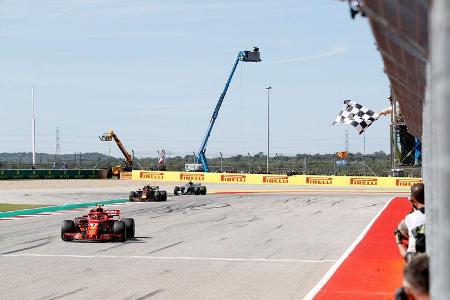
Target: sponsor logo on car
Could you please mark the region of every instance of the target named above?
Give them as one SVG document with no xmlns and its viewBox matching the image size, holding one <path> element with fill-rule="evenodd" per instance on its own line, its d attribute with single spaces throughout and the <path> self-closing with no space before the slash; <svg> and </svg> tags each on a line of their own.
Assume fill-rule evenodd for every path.
<svg viewBox="0 0 450 300">
<path fill-rule="evenodd" d="M 204 181 L 205 179 L 204 174 L 200 174 L 184 173 L 180 173 L 180 180 L 187 181 Z"/>
<path fill-rule="evenodd" d="M 350 184 L 353 185 L 369 185 L 374 186 L 378 185 L 378 181 L 377 178 L 350 178 Z"/>
<path fill-rule="evenodd" d="M 163 180 L 164 178 L 164 173 L 160 172 L 140 172 L 140 178 L 143 179 L 152 179 Z"/>
<path fill-rule="evenodd" d="M 268 183 L 283 184 L 288 183 L 289 179 L 288 180 L 288 176 L 275 176 L 272 175 L 268 176 L 263 176 L 263 183 Z"/>
<path fill-rule="evenodd" d="M 420 179 L 410 179 L 404 178 L 406 179 L 396 179 L 396 186 L 411 186 L 417 183 L 421 183 L 423 181 Z"/>
<path fill-rule="evenodd" d="M 321 184 L 328 185 L 333 183 L 333 178 L 331 177 L 308 177 L 310 176 L 306 177 L 306 183 L 309 184 Z"/>
<path fill-rule="evenodd" d="M 221 175 L 221 181 L 224 182 L 246 182 L 246 175 Z"/>
</svg>

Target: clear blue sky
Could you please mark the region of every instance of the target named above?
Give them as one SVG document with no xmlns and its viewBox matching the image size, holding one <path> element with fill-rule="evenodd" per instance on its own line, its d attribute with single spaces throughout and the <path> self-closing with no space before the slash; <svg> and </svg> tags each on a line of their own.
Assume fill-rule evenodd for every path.
<svg viewBox="0 0 450 300">
<path fill-rule="evenodd" d="M 121 156 L 115 145 L 100 142 L 97 136 L 111 128 L 115 130 L 128 149 L 134 149 L 137 156 L 155 156 L 158 149 L 166 148 L 174 155 L 189 154 L 197 150 L 209 122 L 210 117 L 238 51 L 260 46 L 263 62 L 256 64 L 240 63 L 209 141 L 207 156 L 216 156 L 221 151 L 226 156 L 238 153 L 266 152 L 267 101 L 265 87 L 271 84 L 271 154 L 328 153 L 343 150 L 345 130 L 349 130 L 349 151 L 363 153 L 363 138 L 347 125 L 331 126 L 345 99 L 353 99 L 377 111 L 386 108 L 389 84 L 367 20 L 358 16 L 356 20 L 350 20 L 347 4 L 336 0 L 249 1 L 221 0 L 188 1 L 106 0 L 37 1 L 3 0 L 0 4 L 0 108 L 2 123 L 0 130 L 0 152 L 31 152 L 31 86 L 35 87 L 37 119 L 37 152 L 55 153 L 55 128 L 60 127 L 61 153 L 86 152 L 96 151 Z M 389 149 L 388 122 L 385 118 L 376 122 L 366 133 L 366 153 Z"/>
</svg>

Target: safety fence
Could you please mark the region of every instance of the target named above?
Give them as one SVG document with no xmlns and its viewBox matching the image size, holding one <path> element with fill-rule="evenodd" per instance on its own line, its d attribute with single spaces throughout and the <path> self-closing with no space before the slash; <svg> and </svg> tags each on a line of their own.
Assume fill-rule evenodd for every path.
<svg viewBox="0 0 450 300">
<path fill-rule="evenodd" d="M 282 175 L 248 174 L 214 173 L 181 172 L 161 171 L 150 171 L 136 170 L 132 172 L 132 180 L 157 181 L 178 181 L 185 182 L 190 181 L 197 182 L 220 183 L 247 184 L 276 185 L 294 185 L 327 186 L 346 186 L 387 187 L 406 188 L 416 183 L 422 182 L 422 178 L 391 177 L 349 176 L 324 176 L 302 175 L 296 175 L 292 176 Z"/>
<path fill-rule="evenodd" d="M 55 169 L 57 170 L 49 169 L 0 169 L 0 180 L 21 179 L 97 179 L 106 178 L 107 174 L 107 170 L 99 170 L 85 169 L 73 170 Z"/>
</svg>

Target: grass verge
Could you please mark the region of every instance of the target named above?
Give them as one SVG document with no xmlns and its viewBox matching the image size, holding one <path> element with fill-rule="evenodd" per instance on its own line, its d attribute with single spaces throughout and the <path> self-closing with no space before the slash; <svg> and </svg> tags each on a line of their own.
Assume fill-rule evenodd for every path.
<svg viewBox="0 0 450 300">
<path fill-rule="evenodd" d="M 99 203 L 104 205 L 108 205 L 128 202 L 128 199 L 115 199 L 111 200 L 105 200 L 89 202 L 77 203 L 71 203 L 59 205 L 52 206 L 38 205 L 34 205 L 34 208 L 26 208 L 6 211 L 0 211 L 0 218 L 6 218 L 18 216 L 23 215 L 29 215 L 42 213 L 46 213 L 65 210 L 71 210 L 79 208 L 85 208 L 92 207 Z"/>
<path fill-rule="evenodd" d="M 19 210 L 26 209 L 30 209 L 34 208 L 43 207 L 47 205 L 40 205 L 22 204 L 16 204 L 0 203 L 0 212 L 14 211 Z"/>
</svg>

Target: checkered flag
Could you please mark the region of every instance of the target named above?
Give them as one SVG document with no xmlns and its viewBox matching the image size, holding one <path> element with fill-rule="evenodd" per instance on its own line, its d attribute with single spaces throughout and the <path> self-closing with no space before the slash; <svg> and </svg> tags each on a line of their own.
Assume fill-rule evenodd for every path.
<svg viewBox="0 0 450 300">
<path fill-rule="evenodd" d="M 379 118 L 379 114 L 378 114 L 354 101 L 350 100 L 345 100 L 341 111 L 336 119 L 331 125 L 334 125 L 342 123 L 354 126 L 359 134 L 363 133 L 371 124 Z"/>
</svg>

